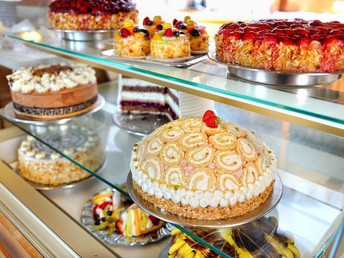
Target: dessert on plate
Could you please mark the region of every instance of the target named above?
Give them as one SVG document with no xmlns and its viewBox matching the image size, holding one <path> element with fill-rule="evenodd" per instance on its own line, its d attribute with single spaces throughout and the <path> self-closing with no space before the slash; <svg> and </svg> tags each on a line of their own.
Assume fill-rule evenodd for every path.
<svg viewBox="0 0 344 258">
<path fill-rule="evenodd" d="M 20 116 L 24 116 L 34 119 L 46 120 L 59 119 L 75 116 L 87 112 L 95 107 L 98 93 L 95 72 L 91 67 L 81 64 L 76 63 L 69 65 L 63 64 L 41 65 L 24 68 L 22 68 L 7 76 L 8 81 L 15 113 Z"/>
<path fill-rule="evenodd" d="M 165 223 L 153 216 L 148 214 L 138 207 L 129 199 L 120 194 L 117 190 L 108 188 L 98 193 L 92 198 L 93 208 L 93 213 L 95 221 L 95 229 L 100 230 L 106 230 L 109 234 L 116 232 L 125 236 L 140 236 L 155 231 L 163 226 Z"/>
<path fill-rule="evenodd" d="M 273 71 L 298 72 L 339 72 L 344 70 L 344 24 L 337 21 L 327 22 L 322 22 L 318 20 L 288 19 L 266 19 L 264 20 L 255 20 L 248 22 L 230 22 L 221 26 L 215 36 L 216 58 L 221 61 L 226 63 Z"/>
<path fill-rule="evenodd" d="M 174 59 L 183 58 L 191 56 L 190 42 L 185 34 L 180 32 L 179 30 L 173 30 L 171 23 L 163 23 L 164 30 L 159 32 L 155 32 L 154 36 L 151 38 L 150 49 L 150 55 L 152 59 Z"/>
<path fill-rule="evenodd" d="M 136 24 L 138 21 L 138 11 L 136 8 L 136 4 L 129 0 L 124 1 L 120 0 L 73 0 L 69 1 L 65 0 L 55 0 L 49 5 L 48 20 L 50 27 L 54 29 L 69 30 L 112 30 L 122 28 L 124 20 L 133 20 Z"/>
<path fill-rule="evenodd" d="M 77 165 L 38 140 L 31 136 L 27 136 L 21 143 L 18 152 L 18 168 L 21 175 L 26 179 L 32 182 L 44 185 L 55 186 L 72 183 L 89 177 L 92 175 Z M 75 125 L 65 125 L 62 130 L 55 126 L 48 127 L 46 131 L 39 136 L 42 141 L 48 144 L 90 170 L 95 172 L 103 165 L 105 158 L 98 136 L 94 132 L 83 126 Z"/>
<path fill-rule="evenodd" d="M 204 113 L 203 118 L 195 117 L 182 118 L 170 122 L 158 128 L 140 142 L 134 146 L 130 164 L 133 180 L 133 185 L 138 194 L 145 200 L 163 210 L 182 217 L 206 220 L 212 220 L 225 219 L 243 215 L 257 208 L 266 201 L 272 193 L 277 169 L 277 163 L 276 158 L 271 149 L 267 146 L 252 132 L 235 123 L 218 118 L 213 111 L 209 110 Z"/>
<path fill-rule="evenodd" d="M 132 22 L 134 21 L 125 20 L 123 27 L 119 31 L 115 33 L 115 37 L 114 48 L 116 56 L 127 57 L 144 57 L 150 54 L 150 37 L 149 32 L 145 29 L 141 29 Z"/>
<path fill-rule="evenodd" d="M 184 20 L 180 20 L 174 19 L 173 22 L 173 26 L 186 34 L 190 42 L 190 46 L 192 53 L 203 53 L 208 51 L 209 43 L 209 36 L 207 32 L 205 27 L 200 25 L 195 21 L 190 18 L 190 16 L 186 16 L 185 15 Z"/>
</svg>

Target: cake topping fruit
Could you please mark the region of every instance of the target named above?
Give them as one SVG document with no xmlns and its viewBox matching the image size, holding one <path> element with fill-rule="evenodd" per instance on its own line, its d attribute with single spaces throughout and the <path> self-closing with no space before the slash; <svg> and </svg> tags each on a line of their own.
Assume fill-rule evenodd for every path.
<svg viewBox="0 0 344 258">
<path fill-rule="evenodd" d="M 202 121 L 206 123 L 207 126 L 212 128 L 216 128 L 218 127 L 219 119 L 220 121 L 219 117 L 217 117 L 213 110 L 207 110 L 204 114 L 202 118 Z"/>
</svg>

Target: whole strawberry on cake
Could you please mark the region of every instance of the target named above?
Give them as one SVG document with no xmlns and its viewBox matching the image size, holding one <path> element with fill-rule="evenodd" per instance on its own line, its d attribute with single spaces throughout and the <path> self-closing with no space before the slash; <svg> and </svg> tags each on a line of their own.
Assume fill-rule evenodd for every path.
<svg viewBox="0 0 344 258">
<path fill-rule="evenodd" d="M 133 20 L 136 24 L 138 20 L 138 11 L 136 8 L 136 4 L 129 0 L 124 1 L 122 0 L 73 0 L 69 1 L 65 0 L 55 0 L 49 5 L 48 20 L 51 28 L 65 30 L 103 30 L 118 29 L 122 27 L 124 20 Z"/>
<path fill-rule="evenodd" d="M 192 20 L 190 16 L 186 16 L 185 15 L 184 20 L 180 20 L 174 19 L 173 22 L 173 26 L 179 30 L 180 30 L 186 34 L 190 42 L 190 45 L 191 51 L 195 53 L 208 51 L 209 43 L 209 36 L 207 32 L 205 27 L 198 24 L 197 23 L 196 21 Z"/>
<path fill-rule="evenodd" d="M 220 119 L 213 111 L 209 110 L 204 113 L 203 118 L 195 117 L 182 118 L 163 125 L 146 137 L 133 148 L 130 166 L 133 180 L 133 187 L 142 198 L 163 210 L 182 217 L 206 220 L 212 220 L 225 219 L 243 215 L 257 208 L 267 201 L 273 190 L 277 168 L 276 158 L 271 149 L 267 146 L 252 132 L 235 123 Z"/>
<path fill-rule="evenodd" d="M 114 48 L 116 56 L 131 57 L 141 57 L 149 55 L 150 51 L 150 37 L 149 32 L 145 29 L 141 29 L 135 25 L 133 21 L 126 20 L 123 27 L 119 31 L 115 33 L 115 37 Z"/>
<path fill-rule="evenodd" d="M 230 22 L 221 26 L 215 36 L 216 58 L 221 61 L 231 64 L 235 64 L 255 68 L 275 71 L 298 72 L 340 72 L 344 71 L 344 24 L 337 21 L 327 22 L 316 20 L 290 19 L 267 19 L 263 20 L 256 20 L 248 22 Z"/>
<path fill-rule="evenodd" d="M 178 30 L 173 30 L 171 23 L 163 23 L 163 30 L 155 33 L 151 40 L 150 47 L 150 54 L 151 58 L 156 59 L 172 59 L 189 57 L 191 54 L 190 43 L 186 35 Z"/>
</svg>

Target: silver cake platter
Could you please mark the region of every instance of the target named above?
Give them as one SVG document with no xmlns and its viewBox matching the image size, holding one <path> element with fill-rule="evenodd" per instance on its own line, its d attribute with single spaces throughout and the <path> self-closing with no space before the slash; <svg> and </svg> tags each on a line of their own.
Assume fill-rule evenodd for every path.
<svg viewBox="0 0 344 258">
<path fill-rule="evenodd" d="M 193 65 L 203 61 L 207 59 L 207 57 L 206 53 L 200 54 L 191 55 L 191 56 L 183 58 L 171 59 L 153 59 L 149 56 L 135 57 L 124 57 L 116 55 L 114 49 L 109 49 L 101 52 L 101 56 L 106 58 L 110 58 L 114 60 L 123 61 L 132 61 L 145 63 L 152 64 L 157 64 L 172 67 L 185 68 Z"/>
<path fill-rule="evenodd" d="M 59 35 L 60 33 L 61 38 L 65 40 L 76 41 L 94 41 L 112 38 L 117 30 L 70 30 L 50 29 L 54 31 L 56 31 Z"/>
<path fill-rule="evenodd" d="M 283 187 L 280 177 L 276 173 L 275 181 L 272 194 L 268 197 L 267 201 L 254 210 L 241 216 L 236 217 L 227 219 L 216 220 L 212 221 L 187 218 L 170 213 L 162 210 L 156 207 L 151 203 L 143 199 L 137 192 L 133 186 L 132 174 L 130 171 L 127 178 L 127 184 L 128 192 L 133 201 L 142 209 L 148 213 L 153 215 L 158 218 L 164 221 L 184 226 L 193 227 L 216 228 L 221 228 L 232 227 L 242 225 L 247 223 L 258 219 L 262 217 L 274 209 L 277 205 L 282 197 Z"/>
<path fill-rule="evenodd" d="M 95 222 L 93 213 L 93 209 L 94 205 L 92 202 L 92 198 L 90 198 L 85 204 L 81 212 L 81 222 L 84 227 L 90 232 L 98 238 L 104 242 L 109 245 L 137 246 L 141 246 L 162 240 L 164 238 L 170 236 L 170 232 L 173 228 L 172 224 L 167 223 L 157 230 L 143 235 L 137 236 L 130 236 L 132 237 L 122 235 L 118 232 L 109 232 L 105 229 L 103 230 L 99 230 L 95 228 Z"/>
<path fill-rule="evenodd" d="M 145 113 L 141 114 L 129 113 L 125 113 L 120 111 L 116 111 L 113 115 L 113 120 L 116 125 L 120 128 L 129 132 L 130 133 L 140 136 L 144 136 L 152 132 L 159 127 L 166 123 L 171 121 L 166 115 L 162 114 L 155 114 Z"/>
<path fill-rule="evenodd" d="M 39 120 L 31 118 L 32 117 L 19 116 L 16 114 L 13 106 L 13 102 L 10 102 L 5 106 L 4 111 L 4 116 L 11 121 L 16 122 L 39 126 L 46 125 L 60 125 L 65 124 L 78 117 L 80 117 L 97 112 L 98 111 L 105 105 L 105 100 L 103 96 L 99 94 L 98 94 L 96 103 L 95 104 L 94 108 L 76 116 L 74 116 L 66 118 L 53 120 Z"/>
<path fill-rule="evenodd" d="M 208 54 L 209 59 L 221 64 L 226 65 L 228 68 L 229 76 L 236 77 L 243 80 L 256 83 L 280 86 L 303 87 L 313 86 L 318 85 L 324 85 L 329 84 L 338 80 L 342 77 L 342 72 L 328 73 L 304 73 L 276 71 L 271 71 L 243 66 L 226 63 L 218 60 L 214 51 L 209 51 Z"/>
</svg>

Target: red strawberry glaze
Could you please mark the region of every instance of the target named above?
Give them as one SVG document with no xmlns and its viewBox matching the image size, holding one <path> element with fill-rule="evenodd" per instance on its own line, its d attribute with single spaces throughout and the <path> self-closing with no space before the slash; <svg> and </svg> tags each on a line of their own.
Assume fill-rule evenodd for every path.
<svg viewBox="0 0 344 258">
<path fill-rule="evenodd" d="M 337 21 L 328 22 L 324 22 L 317 20 L 308 21 L 301 19 L 286 20 L 282 19 L 267 19 L 263 20 L 253 21 L 247 23 L 243 22 L 232 22 L 222 25 L 215 36 L 216 56 L 220 61 L 269 70 L 303 72 L 327 72 L 344 71 L 344 24 Z"/>
</svg>

